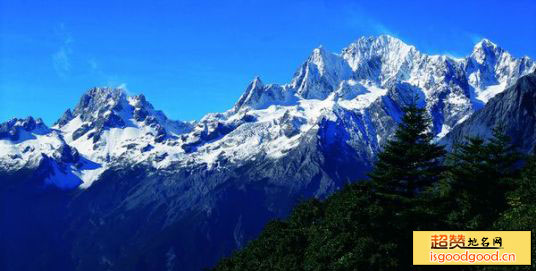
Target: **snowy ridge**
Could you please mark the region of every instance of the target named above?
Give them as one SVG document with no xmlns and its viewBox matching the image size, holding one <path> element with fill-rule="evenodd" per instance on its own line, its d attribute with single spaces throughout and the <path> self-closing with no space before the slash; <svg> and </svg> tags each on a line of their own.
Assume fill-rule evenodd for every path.
<svg viewBox="0 0 536 271">
<path fill-rule="evenodd" d="M 381 146 L 392 134 L 401 115 L 401 108 L 417 97 L 420 106 L 425 107 L 433 120 L 433 131 L 440 138 L 520 77 L 536 69 L 535 63 L 527 57 L 515 58 L 501 48 L 486 39 L 476 44 L 471 55 L 462 59 L 427 55 L 393 37 L 384 35 L 377 37 L 364 37 L 351 44 L 339 54 L 331 53 L 321 47 L 314 49 L 309 58 L 300 66 L 289 84 L 264 84 L 258 76 L 248 86 L 234 107 L 227 112 L 207 115 L 199 121 L 187 122 L 169 120 L 163 113 L 153 108 L 143 95 L 128 97 L 122 89 L 94 88 L 87 91 L 73 110 L 67 110 L 52 128 L 23 130 L 19 134 L 20 139 L 13 137 L 24 125 L 18 120 L 0 125 L 0 168 L 14 170 L 40 164 L 44 155 L 55 161 L 61 161 L 63 157 L 54 154 L 64 146 L 79 154 L 82 162 L 72 161 L 53 164 L 50 182 L 60 187 L 89 187 L 109 166 L 140 164 L 161 169 L 204 165 L 208 171 L 256 159 L 280 159 L 302 144 L 317 144 L 318 148 L 341 141 L 352 148 L 363 161 L 371 161 Z M 29 146 L 33 150 L 31 155 L 24 152 Z"/>
</svg>

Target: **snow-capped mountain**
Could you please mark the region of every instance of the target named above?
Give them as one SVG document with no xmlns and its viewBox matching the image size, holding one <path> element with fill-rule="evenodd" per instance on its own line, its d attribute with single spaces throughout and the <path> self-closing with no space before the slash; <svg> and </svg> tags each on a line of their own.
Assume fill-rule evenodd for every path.
<svg viewBox="0 0 536 271">
<path fill-rule="evenodd" d="M 78 151 L 67 144 L 60 132 L 50 129 L 43 123 L 41 119 L 34 120 L 31 116 L 25 119 L 13 119 L 0 125 L 0 163 L 4 172 L 15 171 L 26 168 L 30 169 L 34 169 L 45 162 L 49 162 L 50 170 L 45 180 L 45 184 L 53 184 L 61 188 L 72 189 L 78 186 L 83 182 L 72 172 L 77 172 L 85 166 L 85 159 L 80 157 Z"/>
<path fill-rule="evenodd" d="M 41 121 L 16 119 L 0 125 L 0 177 L 5 176 L 12 188 L 20 178 L 30 183 L 67 189 L 68 203 L 50 209 L 64 235 L 72 257 L 56 259 L 63 264 L 75 265 L 79 269 L 132 269 L 130 258 L 139 257 L 152 269 L 164 269 L 166 262 L 172 261 L 184 270 L 196 270 L 209 265 L 256 235 L 269 219 L 286 215 L 299 198 L 324 197 L 349 182 L 364 178 L 382 144 L 392 136 L 401 116 L 401 108 L 415 99 L 430 114 L 438 140 L 483 108 L 490 99 L 536 68 L 536 64 L 529 57 L 516 58 L 487 39 L 477 43 L 469 56 L 462 58 L 425 54 L 395 38 L 386 35 L 359 39 L 337 54 L 328 52 L 322 47 L 316 48 L 296 72 L 290 84 L 264 84 L 258 76 L 248 86 L 235 105 L 226 112 L 207 115 L 199 121 L 185 122 L 171 120 L 145 100 L 144 95 L 129 97 L 122 89 L 94 88 L 84 94 L 74 109 L 68 111 L 49 129 Z M 103 241 L 96 245 L 95 238 Z"/>
<path fill-rule="evenodd" d="M 58 164 L 50 174 L 48 181 L 64 188 L 87 187 L 107 168 L 107 164 L 114 158 L 125 156 L 125 152 L 137 150 L 142 153 L 153 148 L 154 143 L 160 143 L 168 139 L 176 139 L 177 135 L 191 130 L 190 123 L 169 120 L 162 112 L 154 110 L 151 104 L 146 101 L 143 95 L 128 97 L 122 89 L 102 88 L 93 88 L 83 95 L 79 103 L 72 112 L 69 108 L 52 128 L 48 128 L 39 118 L 36 122 L 32 117 L 25 120 L 14 119 L 6 123 L 2 124 L 0 138 L 0 147 L 9 155 L 0 157 L 2 168 L 13 170 L 38 167 L 43 159 L 51 158 Z M 133 155 L 127 158 L 138 158 L 144 155 Z M 142 157 L 148 160 L 153 157 Z M 78 154 L 82 156 L 81 161 Z M 129 160 L 134 163 L 138 161 Z"/>
<path fill-rule="evenodd" d="M 151 156 L 148 152 L 158 145 L 162 151 L 169 147 L 167 141 L 176 140 L 178 135 L 189 132 L 192 128 L 190 123 L 169 120 L 161 111 L 156 111 L 143 95 L 128 97 L 122 89 L 102 88 L 93 88 L 83 95 L 78 104 L 73 111 L 67 110 L 64 114 L 56 123 L 53 128 L 61 133 L 68 144 L 78 150 L 83 156 L 100 165 L 96 168 L 82 171 L 80 175 L 83 182 L 81 188 L 87 187 L 97 178 L 100 173 L 106 169 L 108 164 L 116 160 L 125 160 L 132 163 L 150 160 L 158 160 L 158 157 Z"/>
<path fill-rule="evenodd" d="M 469 136 L 487 138 L 491 137 L 494 128 L 500 128 L 508 135 L 517 148 L 525 153 L 534 153 L 536 145 L 536 72 L 535 72 L 522 77 L 511 86 L 491 99 L 489 101 L 483 109 L 470 116 L 467 120 L 457 126 L 446 136 L 440 141 L 446 144 L 450 148 L 454 144 L 461 143 Z"/>
<path fill-rule="evenodd" d="M 224 160 L 232 163 L 249 159 L 261 153 L 275 160 L 300 144 L 312 129 L 316 129 L 327 120 L 344 122 L 349 144 L 359 152 L 365 163 L 373 158 L 379 147 L 391 134 L 399 117 L 401 107 L 417 96 L 433 118 L 433 130 L 440 138 L 484 105 L 488 100 L 524 75 L 535 69 L 535 63 L 527 57 L 515 58 L 502 48 L 485 39 L 476 44 L 470 56 L 458 59 L 445 56 L 427 55 L 393 37 L 385 35 L 377 37 L 361 38 L 337 54 L 328 52 L 322 47 L 316 48 L 295 74 L 291 82 L 285 85 L 265 84 L 258 77 L 254 79 L 232 109 L 221 114 L 210 114 L 198 122 L 172 121 L 146 101 L 144 95 L 129 97 L 121 89 L 93 88 L 88 91 L 73 110 L 68 109 L 52 128 L 38 131 L 35 138 L 56 138 L 58 142 L 53 149 L 62 144 L 67 144 L 97 166 L 81 169 L 73 169 L 83 188 L 88 186 L 112 163 L 123 161 L 130 163 L 148 163 L 157 168 L 178 164 L 183 165 L 203 163 L 210 167 Z M 51 157 L 51 150 L 36 150 L 25 159 L 21 154 L 26 147 L 25 140 L 8 140 L 3 145 L 10 145 L 10 155 L 20 155 L 19 167 L 25 167 L 28 161 L 38 160 L 40 153 Z"/>
</svg>

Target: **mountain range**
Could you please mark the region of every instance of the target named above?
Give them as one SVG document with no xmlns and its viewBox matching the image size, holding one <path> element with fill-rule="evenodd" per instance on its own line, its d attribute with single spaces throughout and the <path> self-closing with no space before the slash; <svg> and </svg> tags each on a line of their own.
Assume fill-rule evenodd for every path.
<svg viewBox="0 0 536 271">
<path fill-rule="evenodd" d="M 38 118 L 13 119 L 0 125 L 0 228 L 6 233 L 0 237 L 0 267 L 5 270 L 29 270 L 54 268 L 58 270 L 197 270 L 214 265 L 219 258 L 242 246 L 255 237 L 270 218 L 284 217 L 298 201 L 311 197 L 324 198 L 347 183 L 364 179 L 382 145 L 392 137 L 407 104 L 416 102 L 428 112 L 437 141 L 450 146 L 470 135 L 489 136 L 492 128 L 502 125 L 524 152 L 533 152 L 536 140 L 536 79 L 536 63 L 528 57 L 517 58 L 489 40 L 478 41 L 469 56 L 462 58 L 439 55 L 428 55 L 394 37 L 384 35 L 376 37 L 362 37 L 337 54 L 328 52 L 323 47 L 315 48 L 287 85 L 265 84 L 256 76 L 231 110 L 221 113 L 209 114 L 197 121 L 176 121 L 157 110 L 141 95 L 129 97 L 123 89 L 102 87 L 88 90 L 73 109 L 68 109 L 51 128 Z"/>
</svg>

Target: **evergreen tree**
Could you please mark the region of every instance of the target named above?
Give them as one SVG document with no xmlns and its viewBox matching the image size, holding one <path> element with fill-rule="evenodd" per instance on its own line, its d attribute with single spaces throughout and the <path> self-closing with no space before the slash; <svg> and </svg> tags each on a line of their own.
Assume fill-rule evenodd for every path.
<svg viewBox="0 0 536 271">
<path fill-rule="evenodd" d="M 528 158 L 520 177 L 513 183 L 517 186 L 512 192 L 508 193 L 508 202 L 509 208 L 503 213 L 493 227 L 497 230 L 523 230 L 532 232 L 531 242 L 532 256 L 532 270 L 536 269 L 536 258 L 533 256 L 536 255 L 536 156 L 534 155 Z M 520 267 L 515 270 L 526 270 L 526 267 Z"/>
<path fill-rule="evenodd" d="M 519 180 L 517 166 L 520 157 L 503 133 L 497 130 L 488 142 L 478 138 L 470 138 L 467 143 L 457 146 L 453 154 L 448 157 L 449 167 L 442 166 L 440 160 L 445 152 L 442 147 L 432 143 L 432 135 L 428 129 L 429 120 L 423 110 L 412 105 L 405 109 L 406 114 L 393 139 L 387 144 L 370 176 L 371 180 L 348 185 L 323 201 L 309 200 L 297 206 L 286 220 L 270 222 L 257 239 L 250 242 L 244 249 L 221 261 L 214 270 L 403 270 L 427 270 L 431 268 L 412 267 L 412 230 L 432 230 L 445 229 L 445 221 L 455 230 L 484 228 L 493 224 L 500 212 L 504 213 L 495 224 L 496 229 L 532 230 L 536 222 L 536 158 L 530 159 Z M 509 194 L 507 206 L 505 193 L 513 189 L 512 182 L 520 187 Z M 464 270 L 479 270 L 483 268 L 464 267 Z M 441 214 L 449 218 L 441 221 Z M 444 270 L 439 267 L 431 270 Z"/>
<path fill-rule="evenodd" d="M 445 168 L 440 161 L 446 152 L 442 146 L 432 142 L 434 136 L 430 129 L 430 121 L 425 110 L 417 107 L 414 102 L 404 109 L 404 115 L 393 139 L 387 142 L 382 152 L 378 154 L 378 158 L 373 169 L 369 175 L 371 183 L 377 198 L 375 204 L 377 208 L 375 227 L 372 233 L 375 240 L 391 251 L 386 258 L 393 264 L 389 269 L 406 270 L 411 269 L 411 246 L 412 231 L 429 227 L 428 213 L 430 208 L 426 198 L 422 196 L 426 190 L 430 189 L 433 184 L 439 181 L 440 177 Z"/>
<path fill-rule="evenodd" d="M 378 193 L 393 201 L 397 204 L 403 204 L 410 200 L 415 198 L 418 193 L 423 191 L 436 181 L 444 169 L 440 162 L 441 157 L 446 153 L 443 147 L 432 142 L 433 134 L 430 130 L 430 120 L 427 116 L 425 110 L 417 107 L 415 103 L 413 103 L 404 109 L 404 116 L 400 125 L 397 130 L 393 139 L 388 141 L 382 152 L 378 154 L 378 158 L 372 171 L 369 175 L 372 182 Z"/>
<path fill-rule="evenodd" d="M 455 229 L 484 229 L 491 226 L 500 212 L 504 211 L 506 207 L 506 192 L 512 189 L 513 179 L 518 173 L 517 169 L 521 156 L 509 142 L 509 138 L 499 129 L 494 129 L 493 136 L 488 142 L 480 138 L 468 138 L 466 143 L 456 146 L 452 154 L 448 156 L 447 163 L 451 166 L 442 182 L 443 198 L 446 203 L 446 221 L 449 226 Z"/>
<path fill-rule="evenodd" d="M 396 270 L 399 265 L 399 252 L 393 242 L 384 243 L 375 238 L 376 224 L 380 221 L 376 218 L 381 212 L 373 203 L 375 195 L 370 188 L 370 183 L 364 182 L 350 184 L 321 202 L 317 200 L 308 200 L 295 207 L 286 221 L 275 221 L 268 224 L 258 238 L 250 242 L 243 250 L 235 252 L 233 256 L 223 259 L 213 270 L 303 270 L 312 271 L 335 270 Z"/>
</svg>

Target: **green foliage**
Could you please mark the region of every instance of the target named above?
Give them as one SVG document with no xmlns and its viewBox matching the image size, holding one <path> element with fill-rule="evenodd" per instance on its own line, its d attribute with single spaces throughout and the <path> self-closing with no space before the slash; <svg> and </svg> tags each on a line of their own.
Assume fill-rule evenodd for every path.
<svg viewBox="0 0 536 271">
<path fill-rule="evenodd" d="M 509 209 L 504 212 L 496 222 L 493 229 L 504 230 L 521 230 L 532 231 L 531 243 L 532 253 L 532 270 L 536 269 L 536 183 L 536 156 L 533 155 L 527 159 L 526 164 L 521 173 L 521 177 L 516 179 L 514 183 L 516 187 L 513 191 L 507 194 Z M 526 268 L 517 268 L 520 270 L 526 270 Z"/>
<path fill-rule="evenodd" d="M 290 227 L 288 223 L 281 221 L 272 221 L 266 225 L 264 230 L 257 240 L 252 241 L 250 245 L 244 250 L 237 253 L 231 258 L 223 260 L 218 267 L 218 270 L 300 270 L 301 262 L 303 262 L 303 248 L 306 242 L 304 234 L 295 229 Z"/>
<path fill-rule="evenodd" d="M 417 193 L 423 190 L 438 180 L 439 175 L 443 172 L 444 168 L 440 163 L 440 159 L 445 153 L 444 147 L 432 143 L 433 135 L 428 129 L 430 122 L 424 109 L 417 108 L 416 104 L 412 104 L 404 110 L 405 114 L 400 125 L 395 134 L 394 139 L 389 141 L 382 152 L 378 154 L 378 158 L 372 171 L 369 176 L 377 191 L 395 204 L 403 204 L 416 197 Z"/>
<path fill-rule="evenodd" d="M 467 143 L 457 146 L 449 156 L 447 162 L 451 168 L 446 173 L 442 181 L 442 191 L 443 201 L 449 204 L 443 208 L 448 211 L 445 215 L 446 219 L 445 224 L 450 228 L 457 229 L 464 228 L 468 230 L 483 229 L 489 228 L 501 212 L 507 208 L 506 197 L 506 192 L 512 189 L 515 177 L 519 174 L 517 169 L 521 156 L 509 143 L 509 138 L 502 133 L 500 129 L 495 129 L 493 137 L 487 142 L 479 138 L 469 138 Z"/>
<path fill-rule="evenodd" d="M 375 166 L 369 175 L 372 188 L 376 195 L 377 200 L 368 204 L 375 205 L 379 211 L 374 220 L 376 226 L 371 234 L 375 241 L 389 249 L 385 251 L 386 256 L 381 260 L 387 260 L 391 265 L 383 269 L 402 269 L 411 265 L 411 250 L 407 249 L 411 247 L 412 230 L 417 230 L 428 224 L 428 206 L 429 198 L 425 196 L 433 184 L 438 181 L 445 168 L 441 163 L 442 156 L 446 153 L 443 147 L 432 142 L 433 136 L 429 128 L 430 122 L 424 109 L 418 108 L 414 103 L 404 109 L 405 113 L 401 123 L 396 132 L 394 139 L 388 141 L 383 150 L 378 156 Z"/>
<path fill-rule="evenodd" d="M 429 122 L 423 110 L 412 105 L 405 109 L 406 114 L 393 140 L 387 143 L 370 175 L 370 181 L 363 181 L 348 185 L 323 201 L 309 200 L 297 205 L 286 220 L 270 222 L 258 238 L 250 242 L 248 246 L 220 262 L 214 270 L 405 270 L 422 270 L 411 265 L 412 230 L 460 230 L 483 229 L 531 230 L 536 234 L 536 157 L 530 157 L 520 175 L 519 170 L 521 157 L 509 143 L 509 139 L 498 128 L 491 139 L 468 138 L 466 143 L 459 145 L 444 159 L 445 152 L 442 147 L 432 143 L 432 136 L 428 129 Z M 467 266 L 467 270 L 482 269 Z M 491 267 L 485 270 L 496 270 Z"/>
<path fill-rule="evenodd" d="M 217 266 L 215 270 L 342 270 L 389 270 L 397 265 L 395 259 L 386 260 L 385 255 L 389 253 L 396 253 L 396 247 L 393 243 L 381 244 L 372 236 L 377 231 L 375 224 L 363 223 L 361 221 L 374 221 L 381 211 L 376 209 L 377 205 L 370 205 L 374 195 L 368 183 L 355 183 L 347 186 L 325 201 L 309 200 L 298 205 L 293 211 L 286 222 L 276 221 L 269 223 L 261 234 L 258 239 L 254 240 L 244 249 L 235 253 L 232 257 L 225 259 Z"/>
<path fill-rule="evenodd" d="M 367 223 L 360 223 L 364 221 L 374 221 L 381 211 L 376 209 L 376 205 L 369 205 L 374 196 L 368 183 L 351 184 L 325 201 L 324 220 L 313 228 L 309 245 L 306 249 L 306 257 L 304 263 L 303 270 L 353 270 L 360 266 L 363 271 L 387 263 L 378 261 L 385 251 L 372 235 L 376 230 L 375 225 Z"/>
</svg>

